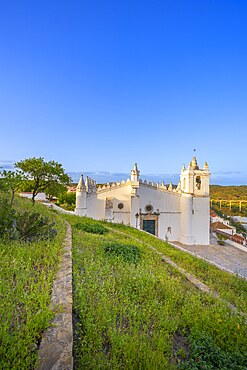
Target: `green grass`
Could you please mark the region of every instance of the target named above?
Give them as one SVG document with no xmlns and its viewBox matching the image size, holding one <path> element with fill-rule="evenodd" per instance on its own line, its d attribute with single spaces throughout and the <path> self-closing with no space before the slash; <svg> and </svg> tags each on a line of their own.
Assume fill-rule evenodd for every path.
<svg viewBox="0 0 247 370">
<path fill-rule="evenodd" d="M 84 220 L 84 222 L 79 222 L 74 225 L 75 228 L 81 230 L 88 232 L 88 233 L 99 234 L 101 235 L 109 231 L 108 230 L 108 229 L 104 227 L 104 226 L 100 224 L 96 224 L 89 221 Z"/>
<path fill-rule="evenodd" d="M 136 230 L 120 225 L 103 224 L 118 230 L 124 231 L 127 235 L 121 235 L 111 231 L 105 235 L 90 234 L 78 229 L 73 230 L 73 244 L 74 312 L 76 321 L 75 328 L 74 356 L 76 369 L 175 369 L 179 368 L 194 369 L 236 369 L 247 369 L 247 329 L 244 318 L 230 309 L 228 305 L 206 293 L 202 293 L 190 283 L 175 269 L 163 262 L 160 257 L 143 243 L 130 239 L 129 234 L 148 242 L 174 259 L 182 265 L 184 257 L 190 256 L 179 251 L 172 252 L 173 248 L 158 240 Z M 194 271 L 197 278 L 207 274 L 207 280 L 213 281 L 216 273 L 226 281 L 228 275 L 202 261 L 192 258 L 184 262 L 184 267 Z M 105 245 L 118 246 L 135 247 L 139 257 L 135 264 L 127 258 L 122 258 L 121 253 L 113 253 L 110 258 L 105 249 Z M 236 279 L 237 285 L 232 287 L 232 297 L 240 291 L 241 284 L 245 290 L 247 284 L 240 279 Z M 225 291 L 223 284 L 214 283 L 224 297 Z M 78 221 L 78 217 L 67 217 L 73 226 Z M 95 226 L 98 221 L 91 221 Z M 129 257 L 132 252 L 126 252 Z M 88 223 L 89 219 L 83 219 Z"/>
<path fill-rule="evenodd" d="M 247 280 L 219 269 L 203 260 L 175 248 L 161 240 L 160 240 L 149 234 L 141 232 L 133 228 L 124 225 L 108 224 L 109 226 L 117 231 L 120 231 L 140 240 L 144 243 L 154 246 L 157 250 L 162 252 L 181 267 L 182 267 L 188 272 L 195 276 L 219 294 L 224 299 L 236 306 L 239 310 L 247 313 Z"/>
<path fill-rule="evenodd" d="M 245 318 L 231 309 L 224 302 L 198 290 L 175 269 L 165 263 L 160 256 L 150 249 L 146 244 L 151 245 L 216 291 L 223 298 L 234 305 L 242 312 L 247 313 L 247 281 L 218 269 L 204 261 L 176 249 L 164 242 L 130 227 L 91 220 L 87 218 L 66 215 L 62 216 L 37 204 L 34 208 L 28 200 L 15 199 L 15 209 L 22 210 L 34 210 L 57 221 L 58 235 L 54 241 L 41 241 L 33 243 L 25 243 L 0 241 L 0 318 L 1 322 L 0 343 L 0 368 L 9 369 L 20 369 L 33 368 L 37 357 L 37 349 L 41 334 L 48 325 L 53 313 L 49 308 L 50 296 L 53 281 L 58 264 L 65 230 L 61 217 L 69 221 L 73 228 L 73 305 L 75 324 L 74 357 L 76 369 L 204 369 L 247 369 L 247 330 Z"/>
<path fill-rule="evenodd" d="M 56 226 L 58 233 L 54 241 L 39 241 L 32 243 L 21 243 L 17 241 L 10 242 L 6 240 L 0 242 L 0 319 L 1 323 L 0 336 L 0 369 L 28 369 L 33 368 L 37 357 L 37 348 L 42 333 L 48 326 L 53 313 L 49 308 L 50 297 L 53 281 L 57 268 L 61 252 L 62 242 L 65 232 L 65 228 L 63 223 L 58 216 L 45 207 L 37 204 L 33 207 L 30 201 L 16 198 L 14 207 L 20 211 L 33 210 L 40 212 L 43 216 L 47 216 L 56 221 Z"/>
</svg>

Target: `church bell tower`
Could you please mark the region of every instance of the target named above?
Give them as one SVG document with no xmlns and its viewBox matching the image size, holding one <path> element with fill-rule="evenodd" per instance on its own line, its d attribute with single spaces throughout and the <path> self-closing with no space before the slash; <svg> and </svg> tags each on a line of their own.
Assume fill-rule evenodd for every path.
<svg viewBox="0 0 247 370">
<path fill-rule="evenodd" d="M 187 169 L 183 166 L 180 177 L 181 185 L 181 189 L 183 192 L 200 196 L 208 196 L 209 194 L 209 183 L 210 173 L 209 168 L 207 162 L 204 163 L 204 167 L 200 170 L 198 166 L 196 157 L 193 157 Z"/>
<path fill-rule="evenodd" d="M 209 245 L 209 225 L 210 213 L 209 190 L 210 170 L 206 161 L 202 169 L 199 168 L 196 157 L 193 157 L 187 169 L 183 165 L 180 176 L 181 188 L 181 192 L 180 209 L 181 213 L 180 230 L 180 242 L 188 245 L 195 244 Z"/>
</svg>

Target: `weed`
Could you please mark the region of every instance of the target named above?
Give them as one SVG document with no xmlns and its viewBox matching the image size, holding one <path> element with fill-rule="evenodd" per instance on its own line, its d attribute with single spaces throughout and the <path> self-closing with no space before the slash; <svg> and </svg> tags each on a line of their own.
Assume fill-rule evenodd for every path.
<svg viewBox="0 0 247 370">
<path fill-rule="evenodd" d="M 76 223 L 74 226 L 75 228 L 89 233 L 98 234 L 102 235 L 108 232 L 108 230 L 103 226 L 99 224 L 91 223 L 92 224 L 86 222 L 82 223 Z"/>
<path fill-rule="evenodd" d="M 16 211 L 11 207 L 11 203 L 8 199 L 2 198 L 4 199 L 0 199 L 0 237 L 7 236 L 13 236 L 14 221 L 16 216 Z"/>
<path fill-rule="evenodd" d="M 134 245 L 123 244 L 116 242 L 112 242 L 110 243 L 106 243 L 102 246 L 106 254 L 112 256 L 121 257 L 125 262 L 134 263 L 138 263 L 140 259 L 140 252 L 139 248 Z"/>
<path fill-rule="evenodd" d="M 244 369 L 246 359 L 247 331 L 244 318 L 233 312 L 230 307 L 211 295 L 199 291 L 181 276 L 179 272 L 166 265 L 154 251 L 147 247 L 146 243 L 150 244 L 196 276 L 207 281 L 225 297 L 230 289 L 228 297 L 237 302 L 244 310 L 246 282 L 221 271 L 203 261 L 174 249 L 166 243 L 125 225 L 109 225 L 115 230 L 121 230 L 125 234 L 119 234 L 111 230 L 103 235 L 84 232 L 78 228 L 73 229 L 73 275 L 74 285 L 73 298 L 74 312 L 77 318 L 74 352 L 75 369 L 85 368 L 90 369 L 100 368 L 105 369 L 168 369 L 182 367 L 188 369 L 202 369 L 206 360 L 211 361 L 211 366 L 231 366 L 235 357 L 236 369 Z M 74 225 L 82 221 L 77 217 L 64 216 Z M 86 223 L 93 225 L 95 221 L 86 218 Z M 110 224 L 96 222 L 106 227 Z M 137 257 L 138 263 L 132 263 Z M 203 337 L 198 334 L 203 332 Z M 214 353 L 212 347 L 216 348 Z"/>
<path fill-rule="evenodd" d="M 19 235 L 20 240 L 25 241 L 31 242 L 39 240 L 54 239 L 57 233 L 57 231 L 54 227 L 56 223 L 54 221 L 50 222 L 49 218 L 41 215 L 40 213 L 35 211 L 31 212 L 25 211 L 17 217 L 15 226 L 17 231 Z"/>
<path fill-rule="evenodd" d="M 179 366 L 179 369 L 188 370 L 204 369 L 207 370 L 221 369 L 234 370 L 245 370 L 247 366 L 247 361 L 246 357 L 242 354 L 238 352 L 228 353 L 217 346 L 212 337 L 202 332 L 198 333 L 198 332 L 190 336 L 190 359 Z"/>
<path fill-rule="evenodd" d="M 37 204 L 33 207 L 30 201 L 16 198 L 14 201 L 15 212 L 22 215 L 28 212 L 27 216 L 30 226 L 32 223 L 32 219 L 28 217 L 34 209 L 41 216 L 36 218 L 40 220 L 49 218 L 56 222 L 57 236 L 52 240 L 36 240 L 31 243 L 20 242 L 19 240 L 11 240 L 10 238 L 0 239 L 0 321 L 1 326 L 0 337 L 0 369 L 29 369 L 34 368 L 37 356 L 37 351 L 41 336 L 43 332 L 48 326 L 53 313 L 49 307 L 50 301 L 50 297 L 54 278 L 60 257 L 61 248 L 64 235 L 64 224 L 57 216 L 43 206 Z M 25 230 L 27 231 L 22 235 L 27 235 L 28 226 Z M 32 236 L 29 232 L 28 237 Z"/>
</svg>

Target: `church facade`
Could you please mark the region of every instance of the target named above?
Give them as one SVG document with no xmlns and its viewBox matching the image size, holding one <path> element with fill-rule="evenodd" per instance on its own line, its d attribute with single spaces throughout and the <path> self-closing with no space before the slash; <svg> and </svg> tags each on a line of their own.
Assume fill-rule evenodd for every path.
<svg viewBox="0 0 247 370">
<path fill-rule="evenodd" d="M 85 183 L 82 175 L 76 190 L 76 207 L 75 212 L 77 215 L 90 217 L 96 219 L 103 219 L 108 221 L 130 225 L 136 228 L 144 230 L 162 239 L 170 241 L 179 242 L 183 244 L 192 245 L 196 244 L 205 245 L 209 245 L 210 206 L 209 189 L 210 171 L 206 161 L 202 169 L 199 168 L 195 156 L 187 167 L 183 166 L 181 171 L 180 180 L 176 188 L 171 183 L 167 187 L 163 181 L 161 185 L 140 180 L 140 173 L 136 163 L 131 173 L 131 178 L 125 181 L 103 185 L 97 187 L 95 181 L 87 177 Z"/>
</svg>

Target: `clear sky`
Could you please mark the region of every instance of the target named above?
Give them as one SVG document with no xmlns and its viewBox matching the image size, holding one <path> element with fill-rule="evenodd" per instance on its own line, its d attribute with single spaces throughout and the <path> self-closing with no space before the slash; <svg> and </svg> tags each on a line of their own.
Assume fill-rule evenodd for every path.
<svg viewBox="0 0 247 370">
<path fill-rule="evenodd" d="M 247 0 L 241 0 L 93 0 L 51 0 L 23 1 L 1 0 L 0 5 L 0 115 L 1 134 L 0 160 L 18 160 L 33 156 L 41 156 L 61 162 L 67 171 L 95 171 L 128 172 L 137 160 L 142 173 L 178 173 L 183 163 L 188 163 L 193 155 L 194 147 L 200 164 L 207 160 L 213 173 L 223 172 L 236 173 L 242 176 L 246 175 L 247 113 Z"/>
</svg>

